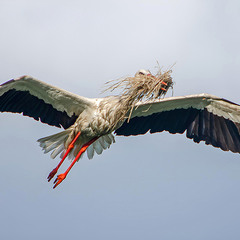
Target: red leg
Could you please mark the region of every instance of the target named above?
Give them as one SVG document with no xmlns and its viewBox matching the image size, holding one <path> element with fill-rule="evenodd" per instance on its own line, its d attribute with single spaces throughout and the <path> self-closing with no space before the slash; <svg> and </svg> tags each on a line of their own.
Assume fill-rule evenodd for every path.
<svg viewBox="0 0 240 240">
<path fill-rule="evenodd" d="M 100 137 L 96 137 L 94 138 L 85 144 L 84 144 L 75 158 L 67 170 L 63 173 L 57 176 L 57 177 L 54 182 L 54 184 L 55 184 L 53 188 L 56 188 L 66 177 L 69 172 L 73 166 L 77 161 L 80 157 L 92 143 L 98 139 Z"/>
<path fill-rule="evenodd" d="M 57 167 L 52 170 L 48 176 L 48 182 L 52 179 L 57 172 L 60 167 L 64 161 L 71 149 L 73 149 L 74 145 L 76 141 L 80 135 L 81 134 L 79 131 L 73 140 L 69 145 L 66 152 L 61 160 L 57 166 Z"/>
</svg>

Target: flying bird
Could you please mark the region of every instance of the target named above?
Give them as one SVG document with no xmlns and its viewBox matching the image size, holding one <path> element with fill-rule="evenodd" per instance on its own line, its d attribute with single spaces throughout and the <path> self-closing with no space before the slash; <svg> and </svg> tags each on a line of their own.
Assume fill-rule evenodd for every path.
<svg viewBox="0 0 240 240">
<path fill-rule="evenodd" d="M 88 98 L 80 96 L 50 85 L 29 76 L 23 76 L 17 79 L 13 79 L 0 85 L 0 112 L 20 113 L 55 127 L 64 128 L 61 132 L 38 140 L 45 154 L 51 151 L 51 157 L 54 158 L 60 154 L 61 160 L 48 176 L 48 182 L 54 177 L 67 156 L 73 161 L 65 172 L 56 177 L 53 188 L 59 185 L 66 177 L 70 170 L 86 150 L 89 159 L 93 158 L 95 152 L 99 155 L 115 141 L 115 135 L 127 136 L 144 134 L 148 132 L 153 133 L 167 131 L 173 134 L 186 132 L 186 136 L 197 143 L 201 141 L 225 151 L 231 151 L 235 153 L 240 153 L 240 105 L 219 97 L 207 94 L 202 94 L 164 98 L 165 94 L 172 85 L 171 70 L 160 72 L 153 76 L 149 70 L 139 70 L 133 77 L 129 77 L 115 81 L 109 81 L 107 90 L 112 91 L 116 89 L 121 89 L 120 94 L 101 98 Z"/>
</svg>

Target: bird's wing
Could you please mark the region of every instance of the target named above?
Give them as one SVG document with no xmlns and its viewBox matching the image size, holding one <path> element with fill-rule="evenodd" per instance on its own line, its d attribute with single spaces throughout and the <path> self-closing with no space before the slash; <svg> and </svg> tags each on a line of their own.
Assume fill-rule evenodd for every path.
<svg viewBox="0 0 240 240">
<path fill-rule="evenodd" d="M 149 131 L 152 133 L 166 131 L 173 133 L 184 133 L 186 130 L 186 136 L 198 143 L 201 141 L 205 141 L 205 143 L 218 147 L 225 151 L 240 152 L 240 105 L 231 102 L 227 100 L 206 94 L 200 94 L 181 97 L 166 98 L 158 101 L 145 103 L 139 103 L 133 111 L 130 120 L 126 120 L 120 128 L 114 132 L 118 135 L 122 135 L 126 136 L 144 134 Z"/>
<path fill-rule="evenodd" d="M 36 120 L 39 120 L 44 123 L 55 126 L 59 127 L 68 128 L 74 123 L 81 112 L 88 107 L 91 107 L 93 104 L 93 100 L 87 98 L 81 97 L 77 95 L 45 83 L 29 76 L 24 76 L 17 79 L 14 79 L 0 85 L 0 112 L 5 112 L 22 113 L 27 116 L 32 117 Z"/>
</svg>

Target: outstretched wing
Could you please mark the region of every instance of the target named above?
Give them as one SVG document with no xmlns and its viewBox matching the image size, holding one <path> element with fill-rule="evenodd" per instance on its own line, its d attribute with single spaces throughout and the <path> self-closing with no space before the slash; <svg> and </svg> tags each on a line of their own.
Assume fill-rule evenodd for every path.
<svg viewBox="0 0 240 240">
<path fill-rule="evenodd" d="M 84 109 L 93 105 L 92 100 L 87 98 L 82 97 L 56 87 L 50 85 L 29 76 L 24 76 L 17 79 L 14 79 L 0 85 L 0 112 L 5 112 L 22 113 L 27 116 L 31 117 L 42 122 L 53 126 L 67 128 L 71 126 L 76 120 L 79 115 Z"/>
<path fill-rule="evenodd" d="M 181 97 L 166 98 L 155 102 L 139 103 L 133 111 L 130 120 L 126 120 L 120 128 L 115 131 L 117 135 L 122 135 L 126 136 L 144 134 L 149 131 L 152 133 L 166 131 L 174 134 L 177 133 L 184 133 L 186 130 L 186 136 L 194 141 L 198 143 L 202 141 L 215 147 L 218 147 L 225 151 L 231 150 L 229 151 L 240 153 L 240 105 L 231 102 L 227 100 L 206 94 L 200 94 Z"/>
</svg>

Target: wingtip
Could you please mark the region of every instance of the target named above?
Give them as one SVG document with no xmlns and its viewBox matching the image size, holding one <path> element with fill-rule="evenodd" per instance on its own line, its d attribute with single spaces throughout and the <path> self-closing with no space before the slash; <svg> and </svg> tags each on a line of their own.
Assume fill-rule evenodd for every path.
<svg viewBox="0 0 240 240">
<path fill-rule="evenodd" d="M 5 82 L 0 85 L 1 87 L 5 85 L 9 85 L 7 84 L 14 82 L 16 80 L 12 79 L 10 80 L 9 80 Z"/>
<path fill-rule="evenodd" d="M 32 77 L 28 75 L 23 75 L 23 76 L 13 79 L 11 79 L 1 84 L 0 85 L 0 86 L 4 86 L 9 84 L 18 80 L 30 78 Z"/>
</svg>

